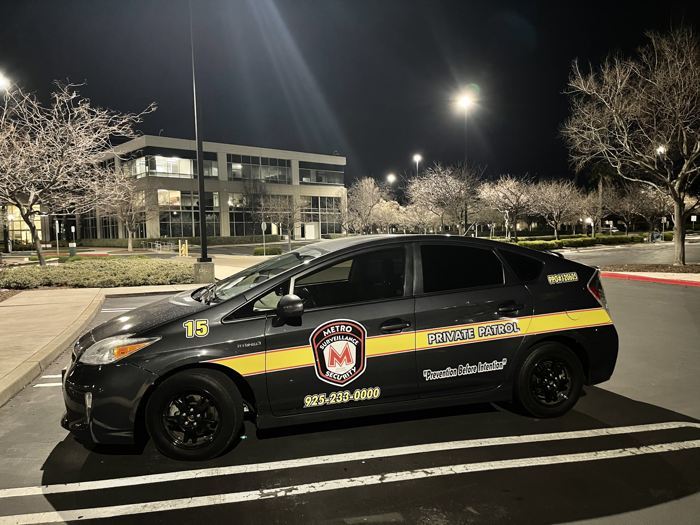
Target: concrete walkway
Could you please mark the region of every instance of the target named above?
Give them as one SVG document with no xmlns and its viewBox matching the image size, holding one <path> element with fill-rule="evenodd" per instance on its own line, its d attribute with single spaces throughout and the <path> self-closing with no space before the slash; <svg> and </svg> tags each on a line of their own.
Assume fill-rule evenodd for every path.
<svg viewBox="0 0 700 525">
<path fill-rule="evenodd" d="M 33 380 L 81 334 L 84 326 L 100 308 L 106 296 L 154 293 L 174 293 L 181 290 L 198 287 L 202 285 L 167 285 L 157 286 L 111 288 L 45 289 L 24 291 L 0 303 L 0 406 Z"/>
<path fill-rule="evenodd" d="M 106 296 L 160 293 L 174 293 L 182 290 L 196 288 L 202 285 L 185 285 L 146 286 L 111 288 L 44 289 L 24 291 L 0 303 L 0 407 L 35 378 L 82 333 L 83 327 L 100 308 Z M 267 259 L 264 257 L 225 255 L 214 255 L 215 275 L 219 280 Z M 195 258 L 185 258 L 193 263 Z"/>
</svg>

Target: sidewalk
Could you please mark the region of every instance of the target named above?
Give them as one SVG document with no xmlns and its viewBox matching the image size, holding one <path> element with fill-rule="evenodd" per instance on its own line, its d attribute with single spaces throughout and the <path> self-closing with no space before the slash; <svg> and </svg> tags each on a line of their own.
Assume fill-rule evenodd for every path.
<svg viewBox="0 0 700 525">
<path fill-rule="evenodd" d="M 639 281 L 660 283 L 661 284 L 683 285 L 685 286 L 700 287 L 700 274 L 694 273 L 675 273 L 653 272 L 619 272 L 601 271 L 601 277 L 606 278 Z"/>
<path fill-rule="evenodd" d="M 49 289 L 24 291 L 0 303 L 0 407 L 34 379 L 74 341 L 82 332 L 86 323 L 98 312 L 106 296 L 165 292 L 169 293 L 197 287 L 202 285 L 177 285 L 111 288 Z"/>
<path fill-rule="evenodd" d="M 172 293 L 201 286 L 196 284 L 125 287 L 117 288 L 45 289 L 24 291 L 0 303 L 0 407 L 34 379 L 74 341 L 82 332 L 86 323 L 99 311 L 105 297 L 111 296 L 159 293 Z M 218 279 L 223 279 L 254 264 L 264 261 L 267 257 L 228 255 L 214 255 L 215 274 Z"/>
</svg>

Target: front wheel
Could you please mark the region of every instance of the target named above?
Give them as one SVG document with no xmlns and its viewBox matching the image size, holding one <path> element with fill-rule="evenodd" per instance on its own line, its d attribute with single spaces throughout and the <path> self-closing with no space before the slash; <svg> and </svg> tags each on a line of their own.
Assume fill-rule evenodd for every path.
<svg viewBox="0 0 700 525">
<path fill-rule="evenodd" d="M 515 391 L 516 401 L 532 416 L 544 418 L 561 416 L 571 409 L 576 403 L 580 395 L 584 379 L 583 369 L 579 359 L 573 351 L 562 344 L 551 342 L 536 346 L 524 361 L 518 372 Z"/>
<path fill-rule="evenodd" d="M 174 459 L 195 460 L 211 459 L 225 451 L 239 431 L 243 420 L 243 404 L 241 396 L 233 382 L 220 371 L 204 369 L 184 371 L 171 376 L 158 386 L 149 399 L 146 409 L 146 425 L 149 433 L 159 451 L 165 455 Z"/>
</svg>

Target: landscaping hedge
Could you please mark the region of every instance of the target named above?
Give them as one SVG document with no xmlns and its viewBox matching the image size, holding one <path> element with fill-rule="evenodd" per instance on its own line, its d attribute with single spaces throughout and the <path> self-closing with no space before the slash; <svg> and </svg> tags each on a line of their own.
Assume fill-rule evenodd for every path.
<svg viewBox="0 0 700 525">
<path fill-rule="evenodd" d="M 62 264 L 43 267 L 32 265 L 13 267 L 0 271 L 0 288 L 19 289 L 27 289 L 41 287 L 110 287 L 193 283 L 193 269 L 191 264 L 160 259 L 138 258 L 116 258 L 83 259 Z"/>
<path fill-rule="evenodd" d="M 277 246 L 266 246 L 264 250 L 262 246 L 257 246 L 254 250 L 253 255 L 257 256 L 270 255 L 281 255 L 283 252 L 281 247 Z"/>
<path fill-rule="evenodd" d="M 262 242 L 262 235 L 252 235 L 250 236 L 209 237 L 208 238 L 208 245 L 214 245 L 243 244 L 250 244 Z M 84 239 L 79 243 L 83 246 L 102 247 L 122 247 L 126 248 L 128 244 L 128 239 Z M 144 239 L 133 239 L 133 244 L 134 248 L 140 248 L 143 243 L 152 242 L 170 242 L 177 244 L 178 240 L 184 241 L 187 240 L 190 245 L 198 245 L 201 240 L 197 237 L 186 237 L 181 238 L 166 238 Z M 268 242 L 277 242 L 281 240 L 281 236 L 277 235 L 266 235 L 264 239 Z"/>
<path fill-rule="evenodd" d="M 565 248 L 572 248 L 587 247 L 597 245 L 612 245 L 644 242 L 647 235 L 632 235 L 628 236 L 614 235 L 600 235 L 595 238 L 585 237 L 568 238 L 557 240 L 546 240 L 518 241 L 518 245 L 532 249 L 539 250 L 549 250 Z"/>
</svg>

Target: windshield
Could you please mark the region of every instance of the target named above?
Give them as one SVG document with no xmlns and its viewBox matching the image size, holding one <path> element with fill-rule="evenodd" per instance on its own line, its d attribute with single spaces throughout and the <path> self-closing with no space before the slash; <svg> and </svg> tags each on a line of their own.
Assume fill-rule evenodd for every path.
<svg viewBox="0 0 700 525">
<path fill-rule="evenodd" d="M 315 245 L 309 245 L 259 263 L 216 283 L 212 291 L 213 300 L 225 301 L 257 285 L 296 266 L 305 263 L 329 252 Z"/>
</svg>

